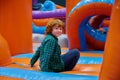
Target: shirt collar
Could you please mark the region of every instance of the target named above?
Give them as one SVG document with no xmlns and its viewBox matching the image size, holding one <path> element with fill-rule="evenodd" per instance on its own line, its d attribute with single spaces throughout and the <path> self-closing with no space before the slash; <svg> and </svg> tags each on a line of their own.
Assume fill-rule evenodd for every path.
<svg viewBox="0 0 120 80">
<path fill-rule="evenodd" d="M 58 41 L 58 38 L 52 34 L 48 34 L 52 36 Z"/>
</svg>

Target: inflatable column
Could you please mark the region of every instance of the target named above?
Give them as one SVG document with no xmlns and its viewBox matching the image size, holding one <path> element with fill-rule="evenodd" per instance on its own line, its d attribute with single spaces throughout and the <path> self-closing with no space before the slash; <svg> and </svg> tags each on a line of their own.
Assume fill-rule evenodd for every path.
<svg viewBox="0 0 120 80">
<path fill-rule="evenodd" d="M 27 53 L 32 52 L 32 0 L 0 0 L 0 32 L 1 34 L 7 41 L 10 49 L 11 55 L 14 55 L 22 53 Z"/>
<path fill-rule="evenodd" d="M 99 80 L 120 80 L 120 36 L 117 35 L 120 34 L 120 0 L 115 0 L 113 7 L 111 16 L 110 27 L 108 33 L 107 41 L 105 46 L 105 50 L 103 60 L 102 66 L 100 74 Z"/>
</svg>

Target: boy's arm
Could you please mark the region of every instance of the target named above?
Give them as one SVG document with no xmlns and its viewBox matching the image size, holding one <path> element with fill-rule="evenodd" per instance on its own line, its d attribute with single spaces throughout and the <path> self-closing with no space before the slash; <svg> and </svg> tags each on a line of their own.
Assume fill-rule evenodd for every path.
<svg viewBox="0 0 120 80">
<path fill-rule="evenodd" d="M 40 47 L 38 47 L 37 51 L 35 53 L 32 58 L 30 62 L 31 67 L 33 67 L 35 63 L 38 59 L 40 56 Z"/>
</svg>

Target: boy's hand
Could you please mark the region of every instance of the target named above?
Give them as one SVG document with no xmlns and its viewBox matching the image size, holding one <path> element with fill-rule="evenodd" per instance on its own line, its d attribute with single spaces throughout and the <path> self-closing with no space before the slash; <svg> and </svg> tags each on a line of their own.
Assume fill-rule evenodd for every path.
<svg viewBox="0 0 120 80">
<path fill-rule="evenodd" d="M 31 68 L 35 66 L 34 65 L 28 64 Z"/>
</svg>

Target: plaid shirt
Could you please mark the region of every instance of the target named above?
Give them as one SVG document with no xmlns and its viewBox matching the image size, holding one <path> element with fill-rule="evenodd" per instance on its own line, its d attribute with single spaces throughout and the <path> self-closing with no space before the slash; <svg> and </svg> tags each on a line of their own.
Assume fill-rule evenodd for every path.
<svg viewBox="0 0 120 80">
<path fill-rule="evenodd" d="M 37 50 L 35 54 L 32 58 L 30 64 L 33 65 L 34 65 L 34 64 L 38 59 L 40 56 L 40 63 L 41 71 L 45 71 L 58 72 L 64 71 L 64 63 L 61 57 L 61 51 L 60 47 L 58 43 L 58 38 L 57 38 L 51 34 L 48 34 L 43 41 L 41 45 Z"/>
</svg>

